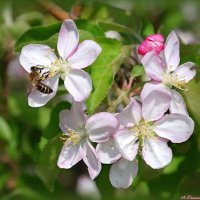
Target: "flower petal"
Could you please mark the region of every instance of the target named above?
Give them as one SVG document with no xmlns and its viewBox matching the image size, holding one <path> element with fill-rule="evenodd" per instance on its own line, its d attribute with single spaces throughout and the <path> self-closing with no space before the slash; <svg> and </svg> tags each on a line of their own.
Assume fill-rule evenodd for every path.
<svg viewBox="0 0 200 200">
<path fill-rule="evenodd" d="M 79 162 L 82 158 L 81 148 L 80 143 L 79 143 L 75 145 L 74 145 L 71 143 L 66 143 L 63 147 L 59 156 L 58 161 L 57 163 L 58 167 L 68 169 L 72 167 Z"/>
<path fill-rule="evenodd" d="M 147 96 L 146 97 L 142 102 L 142 112 L 143 118 L 147 121 L 154 121 L 160 119 L 169 108 L 171 101 L 171 97 L 170 93 L 166 90 L 154 90 Z"/>
<path fill-rule="evenodd" d="M 138 140 L 138 139 L 135 135 L 134 131 L 133 130 L 125 129 L 121 129 L 123 130 L 119 130 L 114 136 L 115 142 L 117 147 L 124 158 L 128 160 L 133 161 L 135 158 L 137 154 L 139 145 Z"/>
<path fill-rule="evenodd" d="M 129 187 L 132 183 L 138 172 L 138 165 L 136 161 L 137 160 L 132 161 L 128 161 L 122 158 L 123 159 L 121 159 L 113 164 L 110 169 L 109 176 L 110 181 L 112 185 L 116 188 L 121 188 L 125 189 Z"/>
<path fill-rule="evenodd" d="M 162 60 L 156 52 L 152 51 L 150 52 L 149 52 L 142 58 L 141 62 L 144 66 L 145 74 L 146 72 L 147 76 L 153 80 L 157 81 L 161 81 L 162 80 L 162 76 L 164 71 L 164 67 L 162 61 Z"/>
<path fill-rule="evenodd" d="M 79 36 L 78 31 L 76 25 L 72 20 L 68 19 L 64 21 L 61 27 L 58 37 L 57 48 L 60 56 L 64 59 L 66 59 L 72 55 L 76 49 L 78 45 L 79 40 Z"/>
<path fill-rule="evenodd" d="M 133 97 L 130 101 L 129 105 L 124 108 L 122 112 L 116 114 L 116 116 L 120 124 L 126 127 L 128 127 L 133 126 L 133 125 L 138 123 L 141 119 L 141 106 Z"/>
<path fill-rule="evenodd" d="M 68 59 L 68 61 L 71 67 L 75 69 L 79 69 L 87 67 L 91 65 L 96 59 L 102 50 L 100 46 L 95 42 L 90 40 L 86 40 L 82 42 L 78 45 L 78 48 L 74 54 Z"/>
<path fill-rule="evenodd" d="M 113 163 L 122 157 L 121 156 L 121 155 L 117 148 L 115 144 L 115 142 L 113 138 L 111 138 L 107 141 L 102 143 L 97 144 L 96 151 L 98 155 L 99 159 L 101 162 L 101 163 L 105 164 L 109 164 Z"/>
<path fill-rule="evenodd" d="M 86 127 L 87 132 L 89 135 L 90 140 L 97 143 L 107 141 L 116 131 L 119 125 L 117 120 L 112 113 L 101 112 L 91 116 L 86 122 L 85 129 Z"/>
<path fill-rule="evenodd" d="M 175 115 L 175 113 L 182 114 L 188 116 L 188 114 L 185 103 L 182 97 L 176 90 L 170 89 L 170 91 L 172 98 L 170 106 L 170 113 L 174 113 Z"/>
<path fill-rule="evenodd" d="M 91 178 L 92 179 L 96 178 L 99 174 L 101 170 L 101 164 L 99 160 L 98 159 L 97 155 L 93 146 L 87 141 L 86 141 L 83 146 L 83 160 L 87 166 L 88 167 L 88 171 Z"/>
<path fill-rule="evenodd" d="M 28 102 L 29 106 L 34 107 L 40 107 L 44 105 L 55 96 L 57 91 L 59 78 L 60 75 L 58 74 L 53 77 L 54 78 L 49 78 L 49 79 L 43 82 L 46 85 L 50 87 L 53 91 L 52 93 L 48 94 L 46 94 L 42 93 L 35 88 L 32 88 L 28 96 Z"/>
<path fill-rule="evenodd" d="M 186 83 L 190 81 L 192 79 L 193 79 L 196 74 L 196 69 L 193 69 L 191 68 L 195 66 L 195 63 L 191 62 L 186 62 L 188 63 L 185 63 L 179 66 L 173 73 L 173 75 L 177 77 L 180 81 L 185 81 Z"/>
<path fill-rule="evenodd" d="M 171 162 L 172 156 L 172 152 L 170 148 L 168 147 L 167 142 L 167 141 L 161 138 L 157 137 L 156 138 L 146 139 L 144 142 L 144 146 L 142 149 L 142 156 L 145 162 L 154 169 L 159 169 L 164 167 Z"/>
<path fill-rule="evenodd" d="M 66 88 L 73 97 L 75 101 L 81 102 L 87 99 L 90 94 L 92 90 L 92 81 L 88 73 L 84 72 L 83 70 L 77 69 L 71 69 L 69 73 L 65 78 L 64 83 Z"/>
<path fill-rule="evenodd" d="M 152 81 L 150 82 L 149 82 L 144 85 L 140 95 L 141 97 L 142 102 L 146 97 L 147 95 L 148 97 L 148 94 L 154 90 L 164 90 L 168 91 L 167 90 L 164 86 L 164 85 L 158 82 Z"/>
<path fill-rule="evenodd" d="M 172 114 L 168 115 L 168 114 L 154 124 L 154 130 L 158 136 L 168 139 L 172 142 L 175 143 L 179 143 L 184 142 L 189 139 L 193 132 L 194 128 L 194 123 L 192 119 L 188 116 L 187 116 L 180 114 Z"/>
<path fill-rule="evenodd" d="M 85 199 L 97 200 L 101 200 L 101 194 L 97 185 L 94 180 L 90 180 L 92 179 L 87 175 L 83 174 L 80 175 L 80 173 L 77 178 L 77 184 L 75 189 L 76 193 L 81 197 L 77 199 L 83 199 L 87 200 Z"/>
<path fill-rule="evenodd" d="M 82 104 L 78 102 L 73 101 L 72 104 L 71 109 L 69 110 L 65 110 L 61 111 L 59 116 L 60 120 L 60 123 L 59 123 L 61 130 L 65 133 L 67 132 L 67 128 L 73 129 L 73 130 L 81 128 L 79 127 L 84 127 L 86 119 L 86 117 L 82 108 Z"/>
<path fill-rule="evenodd" d="M 167 38 L 165 45 L 164 52 L 166 62 L 168 70 L 169 71 L 174 71 L 178 66 L 180 61 L 180 57 L 179 53 L 180 49 L 179 50 L 180 46 L 179 40 L 175 32 L 173 31 L 172 31 Z"/>
<path fill-rule="evenodd" d="M 56 56 L 51 48 L 45 45 L 37 44 L 31 44 L 27 45 L 22 48 L 19 60 L 21 64 L 26 71 L 30 73 L 31 71 L 31 67 L 34 66 L 40 65 L 43 66 L 50 66 L 52 62 L 54 62 L 56 58 Z"/>
</svg>

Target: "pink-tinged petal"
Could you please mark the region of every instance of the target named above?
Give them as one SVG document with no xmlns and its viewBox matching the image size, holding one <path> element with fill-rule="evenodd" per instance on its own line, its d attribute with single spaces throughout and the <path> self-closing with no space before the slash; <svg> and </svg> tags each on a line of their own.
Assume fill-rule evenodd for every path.
<svg viewBox="0 0 200 200">
<path fill-rule="evenodd" d="M 182 97 L 176 90 L 170 89 L 170 91 L 172 98 L 170 106 L 170 113 L 174 113 L 175 115 L 175 113 L 182 114 L 188 116 L 188 114 L 186 106 L 184 101 Z"/>
<path fill-rule="evenodd" d="M 99 159 L 102 162 L 100 163 L 106 164 L 110 164 L 115 162 L 121 158 L 121 155 L 115 144 L 115 142 L 113 138 L 111 138 L 107 141 L 102 143 L 97 144 L 96 151 L 98 155 Z"/>
<path fill-rule="evenodd" d="M 28 102 L 29 106 L 34 107 L 40 107 L 44 105 L 56 95 L 57 90 L 58 86 L 59 78 L 60 75 L 58 74 L 53 77 L 54 78 L 49 78 L 48 80 L 44 81 L 44 85 L 45 84 L 50 87 L 53 91 L 52 93 L 48 94 L 46 94 L 42 93 L 35 88 L 32 88 L 28 96 Z"/>
<path fill-rule="evenodd" d="M 168 114 L 154 124 L 154 130 L 158 136 L 168 139 L 172 142 L 175 143 L 180 143 L 184 142 L 189 139 L 193 132 L 194 128 L 194 123 L 192 119 L 188 116 L 187 116 L 180 114 L 172 114 L 168 115 Z"/>
<path fill-rule="evenodd" d="M 141 106 L 133 97 L 130 101 L 129 105 L 124 108 L 122 112 L 116 114 L 117 120 L 118 118 L 119 123 L 125 127 L 129 127 L 133 126 L 133 125 L 138 123 L 141 119 Z"/>
<path fill-rule="evenodd" d="M 74 130 L 76 129 L 76 124 L 74 120 L 71 116 L 71 114 L 70 110 L 62 110 L 59 115 L 60 123 L 59 122 L 60 129 L 61 129 L 63 133 L 67 133 L 68 132 L 68 128 Z"/>
<path fill-rule="evenodd" d="M 66 59 L 72 55 L 76 49 L 78 45 L 79 40 L 79 36 L 77 28 L 75 24 L 72 20 L 68 19 L 64 21 L 61 27 L 58 37 L 57 48 L 60 56 L 64 59 Z"/>
<path fill-rule="evenodd" d="M 167 146 L 167 141 L 161 138 L 157 137 L 155 138 L 147 139 L 146 138 L 144 142 L 144 146 L 142 149 L 142 156 L 145 162 L 154 169 L 159 169 L 164 167 L 171 162 L 172 156 L 172 152 L 168 145 Z"/>
<path fill-rule="evenodd" d="M 30 73 L 31 71 L 31 67 L 39 65 L 48 67 L 48 66 L 52 65 L 50 64 L 56 60 L 56 57 L 52 49 L 49 47 L 45 45 L 37 44 L 30 44 L 28 45 L 27 45 L 22 48 L 19 60 L 21 64 L 26 71 Z"/>
<path fill-rule="evenodd" d="M 142 114 L 143 118 L 147 121 L 154 121 L 160 119 L 169 108 L 171 101 L 171 94 L 168 92 L 170 91 L 162 90 L 154 90 L 147 96 L 146 97 L 142 102 Z"/>
<path fill-rule="evenodd" d="M 101 112 L 91 116 L 91 117 L 87 119 L 85 127 L 89 136 L 90 140 L 97 143 L 107 141 L 116 131 L 119 125 L 117 120 L 114 116 L 113 114 L 105 112 Z"/>
<path fill-rule="evenodd" d="M 79 69 L 87 67 L 91 65 L 96 59 L 102 50 L 100 46 L 95 42 L 90 40 L 86 40 L 82 42 L 78 45 L 78 48 L 74 54 L 68 59 L 68 61 L 71 67 L 75 69 Z"/>
<path fill-rule="evenodd" d="M 64 83 L 66 88 L 68 91 L 73 97 L 75 101 L 81 102 L 87 99 L 90 94 L 92 90 L 92 81 L 88 73 L 84 72 L 83 70 L 77 69 L 70 69 L 70 70 L 69 74 L 65 77 Z"/>
<path fill-rule="evenodd" d="M 185 81 L 186 83 L 190 81 L 192 79 L 193 79 L 196 74 L 196 69 L 193 69 L 191 68 L 195 66 L 195 63 L 191 62 L 187 62 L 187 63 L 180 65 L 173 73 L 173 75 L 177 77 L 180 81 Z"/>
<path fill-rule="evenodd" d="M 58 167 L 68 169 L 72 167 L 76 164 L 81 160 L 82 160 L 82 156 L 81 147 L 79 143 L 75 145 L 74 145 L 71 143 L 66 143 L 63 147 L 59 156 L 57 163 Z"/>
<path fill-rule="evenodd" d="M 110 181 L 112 185 L 116 188 L 121 188 L 125 189 L 129 187 L 132 183 L 134 179 L 137 175 L 138 171 L 138 164 L 136 160 L 132 161 L 128 161 L 122 158 L 123 159 L 121 159 L 113 164 L 110 169 L 109 176 Z"/>
<path fill-rule="evenodd" d="M 125 129 L 121 129 L 123 130 L 119 130 L 114 136 L 115 142 L 117 147 L 124 158 L 128 160 L 133 161 L 135 158 L 137 154 L 139 145 L 138 139 L 135 135 L 134 131 L 133 130 Z"/>
<path fill-rule="evenodd" d="M 166 62 L 168 70 L 169 71 L 173 71 L 178 67 L 180 60 L 179 50 L 180 46 L 179 40 L 175 32 L 173 31 L 172 31 L 167 38 L 165 45 L 164 52 Z"/>
<path fill-rule="evenodd" d="M 149 82 L 144 85 L 140 95 L 142 102 L 146 97 L 146 96 L 150 95 L 148 94 L 155 90 L 159 90 L 163 91 L 163 90 L 167 91 L 167 90 L 163 84 L 162 83 L 151 81 L 153 82 Z"/>
<path fill-rule="evenodd" d="M 74 101 L 73 102 L 70 110 L 71 112 L 71 116 L 76 123 L 76 126 L 79 128 L 84 126 L 86 121 L 86 116 L 83 110 L 82 103 Z"/>
<path fill-rule="evenodd" d="M 158 81 L 162 81 L 162 76 L 164 72 L 164 67 L 162 61 L 162 60 L 154 51 L 150 51 L 152 52 L 148 52 L 142 59 L 141 62 L 144 66 L 145 74 L 146 72 L 147 76 L 153 80 Z"/>
<path fill-rule="evenodd" d="M 61 111 L 59 115 L 60 121 L 59 126 L 60 124 L 60 127 L 64 134 L 65 133 L 66 133 L 68 128 L 75 130 L 75 129 L 79 129 L 85 126 L 86 118 L 86 117 L 82 108 L 82 104 L 78 102 L 73 101 L 72 104 L 71 109 L 69 110 L 65 110 Z"/>
<path fill-rule="evenodd" d="M 83 160 L 87 166 L 88 167 L 88 171 L 91 178 L 92 179 L 96 178 L 99 174 L 101 170 L 101 164 L 98 158 L 94 148 L 88 141 L 86 141 L 83 146 L 83 151 L 82 149 L 83 156 Z"/>
</svg>

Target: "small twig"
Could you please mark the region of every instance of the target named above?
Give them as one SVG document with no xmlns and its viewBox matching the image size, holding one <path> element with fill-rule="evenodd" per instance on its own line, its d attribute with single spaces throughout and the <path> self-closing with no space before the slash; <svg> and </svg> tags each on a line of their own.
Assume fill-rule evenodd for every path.
<svg viewBox="0 0 200 200">
<path fill-rule="evenodd" d="M 118 88 L 117 87 L 116 93 L 118 97 L 116 100 L 110 102 L 110 104 L 107 110 L 109 112 L 114 112 L 119 104 L 122 103 L 128 104 L 129 103 L 128 92 L 129 91 L 122 90 Z"/>
<path fill-rule="evenodd" d="M 140 94 L 142 89 L 143 88 L 139 87 L 137 88 L 132 92 L 131 92 L 129 96 L 132 97 Z"/>
<path fill-rule="evenodd" d="M 34 0 L 39 6 L 47 12 L 49 13 L 57 19 L 63 21 L 63 20 L 72 18 L 67 12 L 56 4 L 48 0 Z"/>
<path fill-rule="evenodd" d="M 8 106 L 9 90 L 9 86 L 8 73 L 7 75 L 8 69 L 8 65 L 13 56 L 13 49 L 14 43 L 11 37 L 8 37 L 8 38 L 5 45 L 7 50 L 3 60 L 1 64 L 2 64 L 1 68 L 1 72 L 2 90 L 2 103 L 1 112 L 4 117 L 6 117 L 8 114 Z"/>
</svg>

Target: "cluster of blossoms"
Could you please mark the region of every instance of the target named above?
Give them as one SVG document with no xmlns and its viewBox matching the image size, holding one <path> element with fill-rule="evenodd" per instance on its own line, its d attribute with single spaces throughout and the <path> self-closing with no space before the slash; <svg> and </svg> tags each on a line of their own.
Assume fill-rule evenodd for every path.
<svg viewBox="0 0 200 200">
<path fill-rule="evenodd" d="M 117 188 L 126 188 L 130 186 L 138 172 L 138 166 L 137 155 L 140 155 L 147 165 L 155 169 L 163 168 L 172 161 L 172 151 L 168 144 L 169 142 L 176 143 L 182 143 L 189 139 L 193 132 L 194 126 L 193 120 L 189 116 L 183 98 L 175 89 L 176 88 L 183 90 L 187 90 L 187 82 L 191 80 L 195 75 L 194 63 L 190 62 L 183 64 L 179 66 L 180 59 L 179 52 L 179 40 L 175 32 L 171 32 L 167 39 L 165 45 L 163 36 L 159 34 L 151 35 L 139 46 L 138 53 L 142 56 L 141 62 L 150 81 L 144 85 L 138 102 L 134 97 L 130 98 L 129 104 L 119 113 L 100 112 L 88 117 L 84 112 L 82 104 L 88 97 L 92 89 L 92 82 L 90 76 L 82 69 L 92 64 L 101 52 L 101 47 L 95 42 L 87 39 L 79 44 L 79 35 L 75 23 L 71 20 L 65 20 L 62 25 L 58 38 L 57 48 L 60 58 L 56 57 L 53 50 L 49 46 L 34 44 L 28 45 L 23 48 L 20 57 L 20 61 L 25 70 L 30 73 L 33 66 L 42 66 L 45 73 L 48 71 L 49 77 L 43 81 L 54 90 L 51 94 L 44 94 L 33 87 L 28 98 L 29 106 L 38 107 L 46 104 L 50 99 L 54 97 L 58 87 L 58 81 L 60 76 L 64 81 L 64 85 L 73 98 L 72 104 L 70 110 L 63 110 L 60 114 L 60 127 L 63 133 L 62 140 L 64 141 L 64 145 L 59 156 L 57 165 L 61 168 L 69 169 L 82 160 L 87 165 L 89 174 L 92 180 L 100 174 L 102 164 L 112 164 L 110 169 L 109 178 L 113 186 Z"/>
</svg>

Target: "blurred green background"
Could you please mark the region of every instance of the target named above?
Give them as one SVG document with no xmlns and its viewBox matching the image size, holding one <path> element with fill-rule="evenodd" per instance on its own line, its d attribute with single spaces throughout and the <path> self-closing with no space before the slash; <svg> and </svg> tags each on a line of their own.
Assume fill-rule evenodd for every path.
<svg viewBox="0 0 200 200">
<path fill-rule="evenodd" d="M 98 0 L 56 0 L 52 1 L 24 0 L 0 0 L 0 110 L 0 200 L 40 200 L 47 199 L 51 200 L 91 199 L 112 199 L 177 200 L 186 195 L 200 197 L 200 85 L 198 72 L 195 80 L 190 83 L 190 91 L 184 94 L 190 114 L 196 122 L 194 134 L 189 141 L 178 145 L 170 144 L 173 150 L 174 156 L 172 162 L 165 168 L 161 170 L 153 170 L 140 160 L 139 173 L 130 188 L 126 190 L 117 190 L 111 186 L 108 176 L 110 166 L 104 165 L 101 173 L 95 181 L 99 193 L 83 196 L 77 184 L 83 174 L 87 174 L 87 170 L 83 163 L 80 163 L 70 170 L 61 170 L 56 167 L 57 156 L 62 146 L 57 136 L 60 132 L 58 125 L 58 113 L 67 106 L 62 97 L 63 91 L 61 87 L 58 97 L 41 108 L 30 108 L 27 103 L 28 76 L 19 65 L 18 58 L 19 53 L 15 46 L 16 42 L 24 32 L 34 27 L 56 23 L 67 13 L 74 18 L 82 18 L 100 26 L 103 31 L 112 30 L 118 30 L 124 38 L 123 44 L 138 44 L 140 40 L 149 34 L 157 32 L 167 36 L 171 30 L 176 30 L 182 42 L 181 49 L 181 62 L 190 61 L 196 62 L 196 66 L 200 66 L 200 0 Z M 119 24 L 129 27 L 126 32 Z M 82 30 L 83 35 L 87 34 Z"/>
</svg>

